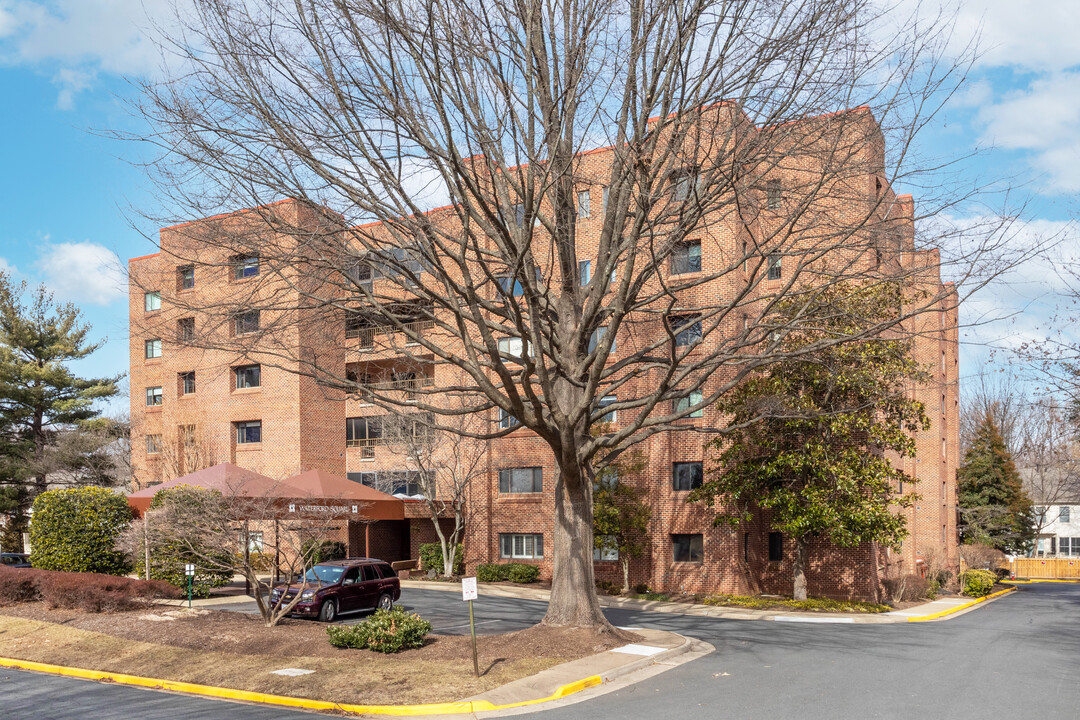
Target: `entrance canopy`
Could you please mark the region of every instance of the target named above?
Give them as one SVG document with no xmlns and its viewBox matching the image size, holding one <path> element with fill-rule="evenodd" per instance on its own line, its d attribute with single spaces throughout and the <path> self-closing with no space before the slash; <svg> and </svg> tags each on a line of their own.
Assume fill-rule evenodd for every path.
<svg viewBox="0 0 1080 720">
<path fill-rule="evenodd" d="M 187 485 L 220 491 L 223 496 L 273 500 L 282 518 L 294 513 L 333 513 L 337 515 L 354 515 L 363 520 L 404 520 L 403 502 L 399 499 L 343 477 L 319 470 L 311 470 L 284 480 L 277 480 L 229 463 L 222 463 L 128 495 L 128 504 L 140 515 L 148 509 L 157 492 L 181 485 Z"/>
</svg>

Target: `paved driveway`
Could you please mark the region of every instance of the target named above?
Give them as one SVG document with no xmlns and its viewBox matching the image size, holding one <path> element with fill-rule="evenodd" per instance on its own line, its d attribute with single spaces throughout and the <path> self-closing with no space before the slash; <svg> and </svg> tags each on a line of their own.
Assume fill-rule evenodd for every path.
<svg viewBox="0 0 1080 720">
<path fill-rule="evenodd" d="M 715 720 L 876 718 L 982 720 L 991 715 L 1048 720 L 1080 719 L 1080 585 L 1031 585 L 977 610 L 944 622 L 889 625 L 832 625 L 724 620 L 612 609 L 607 613 L 615 624 L 667 629 L 704 639 L 717 647 L 713 654 L 618 691 L 568 707 L 535 713 L 547 720 L 658 718 L 676 720 Z M 240 720 L 312 717 L 303 713 L 227 703 L 0 669 L 0 717 L 11 720 L 236 718 Z M 476 607 L 479 632 L 492 632 L 527 626 L 543 615 L 544 603 L 504 598 L 481 598 Z M 467 632 L 467 609 L 454 593 L 414 590 L 407 593 L 402 604 L 432 618 L 444 632 Z"/>
</svg>

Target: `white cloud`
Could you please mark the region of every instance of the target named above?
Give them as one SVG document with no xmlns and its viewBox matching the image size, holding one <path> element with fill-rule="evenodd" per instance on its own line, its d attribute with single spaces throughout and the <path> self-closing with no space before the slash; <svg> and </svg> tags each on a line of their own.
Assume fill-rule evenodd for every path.
<svg viewBox="0 0 1080 720">
<path fill-rule="evenodd" d="M 106 247 L 87 241 L 76 243 L 61 243 L 46 245 L 36 265 L 46 284 L 61 299 L 84 304 L 108 305 L 126 296 L 126 279 L 118 256 Z"/>
<path fill-rule="evenodd" d="M 18 275 L 18 269 L 13 265 L 4 257 L 0 257 L 0 272 L 4 273 L 10 277 Z"/>
</svg>

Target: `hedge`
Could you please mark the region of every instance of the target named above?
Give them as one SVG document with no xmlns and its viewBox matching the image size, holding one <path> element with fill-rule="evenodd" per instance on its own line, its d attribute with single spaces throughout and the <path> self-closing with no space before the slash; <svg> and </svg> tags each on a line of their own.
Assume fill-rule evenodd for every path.
<svg viewBox="0 0 1080 720">
<path fill-rule="evenodd" d="M 534 583 L 539 577 L 539 568 L 534 565 L 515 563 L 507 563 L 505 564 L 480 564 L 477 568 L 477 577 L 479 582 L 491 582 L 508 581 L 521 584 Z"/>
<path fill-rule="evenodd" d="M 421 569 L 425 570 L 434 569 L 441 575 L 444 571 L 444 563 L 441 543 L 420 544 L 419 551 Z M 464 575 L 464 551 L 463 544 L 457 543 L 455 550 L 453 573 L 459 575 Z"/>
<path fill-rule="evenodd" d="M 31 562 L 34 567 L 46 570 L 124 575 L 130 571 L 131 567 L 125 555 L 116 549 L 117 541 L 133 516 L 124 495 L 97 486 L 45 491 L 35 499 L 29 533 L 32 547 Z"/>
<path fill-rule="evenodd" d="M 422 647 L 426 634 L 431 633 L 432 625 L 417 614 L 411 614 L 399 608 L 388 610 L 377 610 L 368 620 L 353 626 L 331 625 L 326 628 L 331 645 L 341 648 L 368 649 L 384 653 L 396 653 L 406 649 Z"/>
<path fill-rule="evenodd" d="M 15 604 L 41 600 L 54 608 L 78 609 L 88 612 L 98 612 L 130 609 L 144 607 L 157 598 L 180 598 L 180 591 L 171 585 L 160 581 L 148 581 L 95 573 L 73 573 L 24 568 L 18 569 L 0 566 L 0 604 Z"/>
<path fill-rule="evenodd" d="M 968 570 L 963 576 L 963 594 L 972 597 L 983 597 L 991 592 L 997 579 L 996 573 L 988 570 Z"/>
</svg>

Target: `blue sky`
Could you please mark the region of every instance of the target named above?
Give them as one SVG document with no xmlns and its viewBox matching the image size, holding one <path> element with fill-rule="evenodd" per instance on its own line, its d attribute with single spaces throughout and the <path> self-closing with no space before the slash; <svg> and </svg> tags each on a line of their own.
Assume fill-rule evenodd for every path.
<svg viewBox="0 0 1080 720">
<path fill-rule="evenodd" d="M 164 18 L 168 0 L 0 0 L 0 267 L 32 283 L 45 282 L 60 298 L 78 303 L 106 346 L 79 367 L 86 374 L 109 375 L 127 370 L 127 308 L 122 270 L 127 258 L 156 251 L 136 210 L 153 201 L 140 170 L 132 165 L 139 149 L 96 134 L 95 129 L 134 129 L 123 101 L 134 96 L 128 78 L 146 78 L 157 68 L 156 55 L 141 27 Z M 1018 244 L 1046 235 L 1063 235 L 1057 261 L 1073 260 L 1080 246 L 1072 227 L 1080 184 L 1080 36 L 1080 1 L 986 0 L 961 5 L 953 38 L 959 52 L 964 39 L 978 32 L 983 53 L 964 89 L 926 135 L 921 151 L 954 155 L 981 148 L 981 155 L 965 171 L 985 177 L 1009 178 L 1021 187 L 1016 199 L 1027 207 L 1015 229 Z M 1063 286 L 1050 262 L 1028 264 L 976 298 L 964 311 L 964 318 L 993 317 L 1001 320 L 964 331 L 963 376 L 974 372 L 989 358 L 989 346 L 1007 347 L 1046 335 Z M 913 6 L 913 0 L 899 0 L 900 10 Z M 977 216 L 976 207 L 962 211 Z"/>
</svg>

